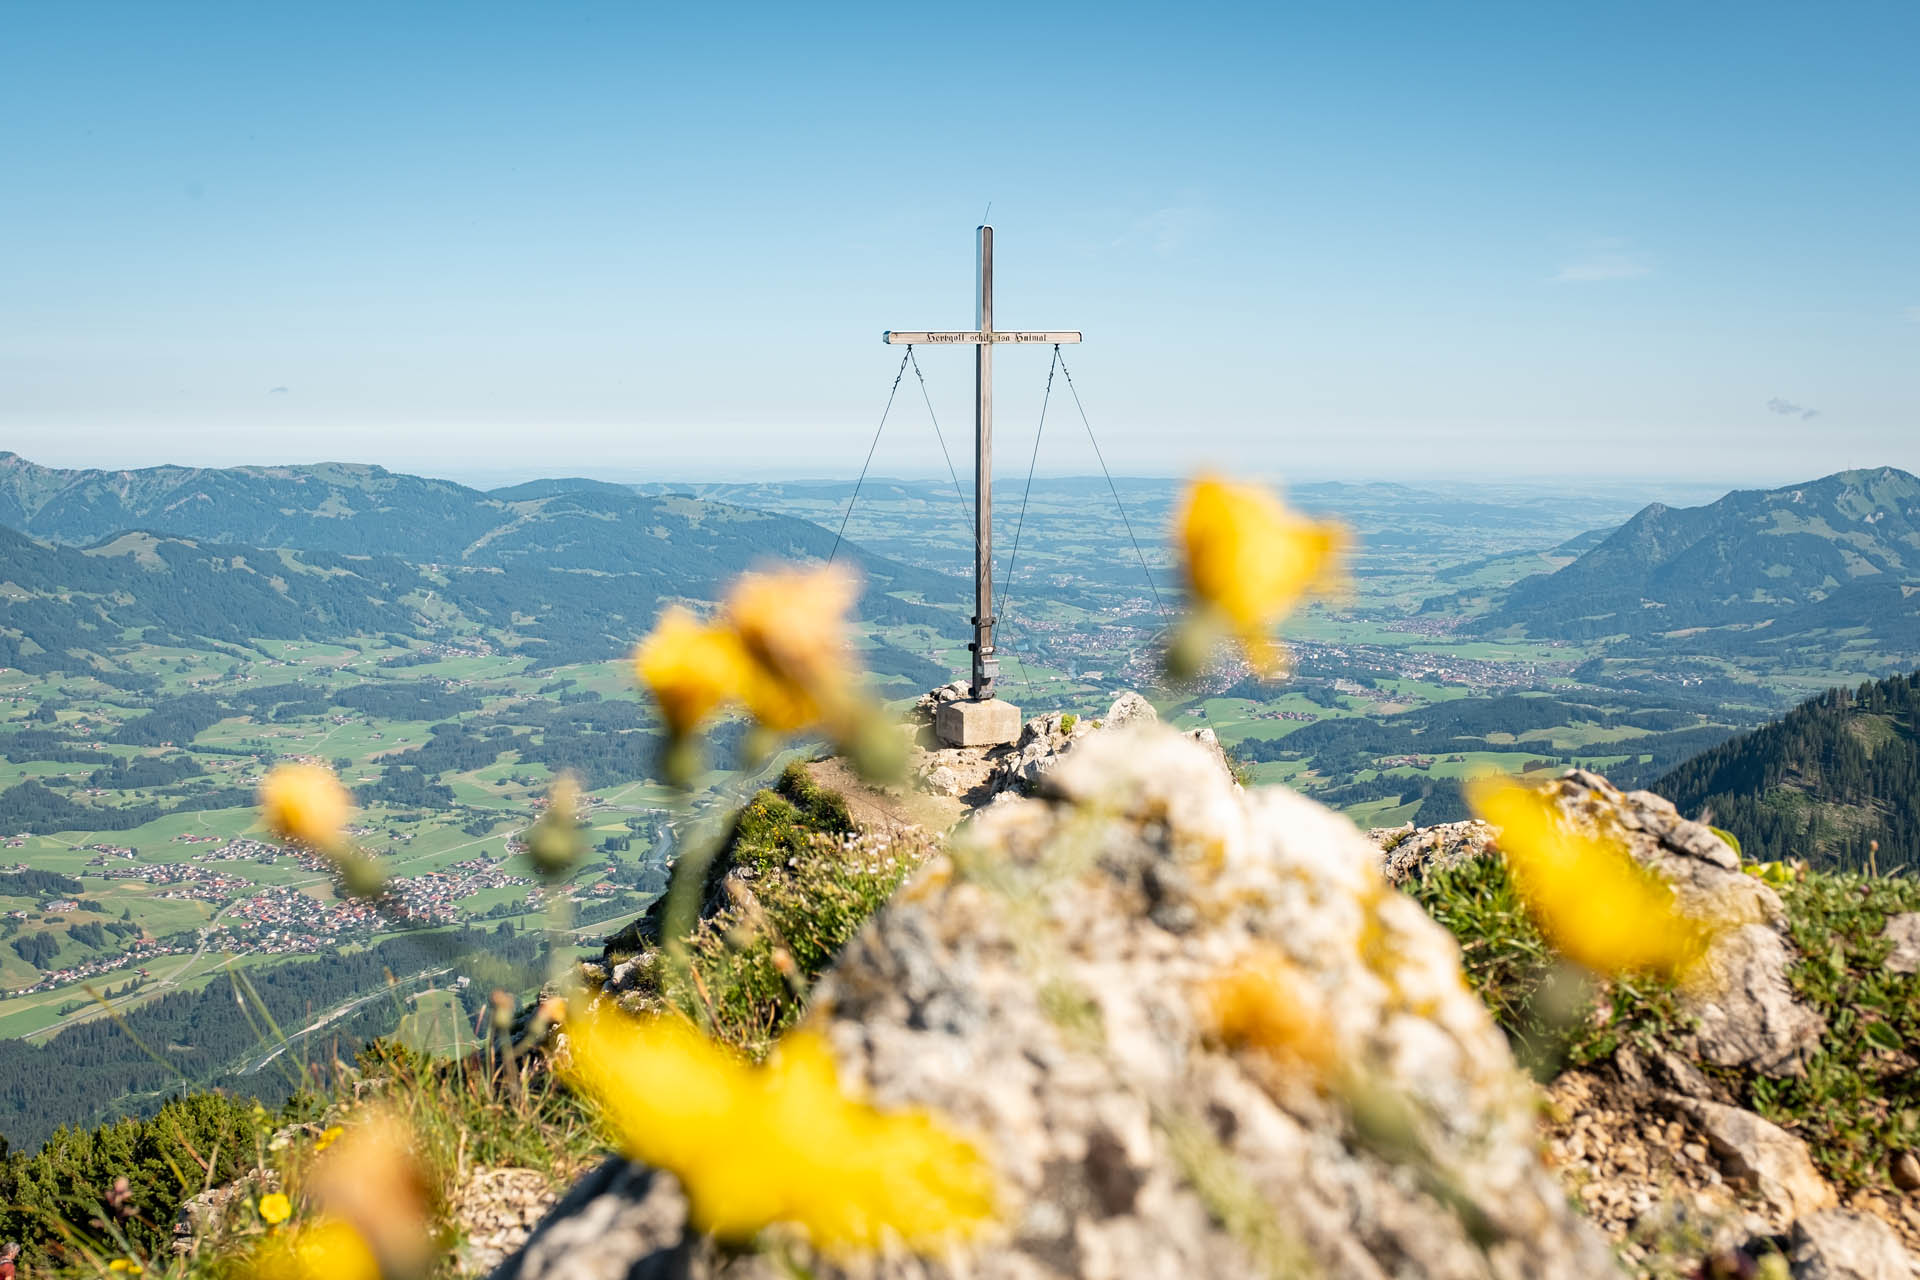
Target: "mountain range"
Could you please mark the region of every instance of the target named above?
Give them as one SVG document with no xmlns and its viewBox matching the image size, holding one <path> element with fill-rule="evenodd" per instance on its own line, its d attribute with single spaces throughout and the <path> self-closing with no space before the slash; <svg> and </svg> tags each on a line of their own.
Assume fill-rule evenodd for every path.
<svg viewBox="0 0 1920 1280">
<path fill-rule="evenodd" d="M 148 629 L 151 639 L 325 638 L 359 630 L 435 636 L 484 627 L 494 640 L 546 663 L 602 660 L 626 650 L 667 598 L 710 599 L 739 572 L 774 558 L 827 558 L 834 535 L 807 521 L 704 499 L 645 495 L 601 482 L 543 481 L 491 494 L 448 482 L 348 464 L 214 469 L 163 467 L 127 471 L 55 470 L 0 452 L 0 663 L 30 670 L 91 670 L 130 633 Z M 960 604 L 965 583 L 846 546 L 838 554 L 866 578 L 865 616 L 950 626 L 952 619 L 919 601 Z"/>
<path fill-rule="evenodd" d="M 1653 503 L 1557 571 L 1522 580 L 1478 624 L 1487 631 L 1510 629 L 1577 642 L 1619 637 L 1635 649 L 1661 650 L 1682 642 L 1692 652 L 1723 650 L 1790 652 L 1795 645 L 1815 643 L 1831 648 L 1862 639 L 1909 653 L 1920 648 L 1920 478 L 1891 467 L 1840 472 L 1808 483 L 1762 491 L 1735 491 L 1709 505 L 1681 509 Z"/>
</svg>

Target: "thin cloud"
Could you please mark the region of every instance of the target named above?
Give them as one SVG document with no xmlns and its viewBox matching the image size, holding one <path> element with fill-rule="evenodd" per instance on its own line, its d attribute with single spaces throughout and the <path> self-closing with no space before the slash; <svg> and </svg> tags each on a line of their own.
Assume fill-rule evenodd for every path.
<svg viewBox="0 0 1920 1280">
<path fill-rule="evenodd" d="M 1920 324 L 1920 306 L 1909 306 L 1904 309 L 1903 313 L 1903 317 L 1906 322 L 1911 323 Z"/>
<path fill-rule="evenodd" d="M 1586 283 L 1640 278 L 1652 275 L 1653 269 L 1648 255 L 1640 252 L 1621 249 L 1592 252 L 1564 265 L 1550 280 L 1556 283 Z"/>
<path fill-rule="evenodd" d="M 290 389 L 286 386 L 276 386 L 269 389 L 268 394 L 273 395 L 282 395 L 290 393 Z"/>
<path fill-rule="evenodd" d="M 1779 397 L 1772 397 L 1766 403 L 1767 410 L 1775 414 L 1785 416 L 1797 416 L 1804 420 L 1809 420 L 1820 415 L 1820 410 L 1799 405 Z"/>
</svg>

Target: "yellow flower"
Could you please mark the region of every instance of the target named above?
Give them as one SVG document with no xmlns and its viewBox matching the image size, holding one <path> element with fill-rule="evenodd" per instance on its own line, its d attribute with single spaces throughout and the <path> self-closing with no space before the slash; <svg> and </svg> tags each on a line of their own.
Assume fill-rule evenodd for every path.
<svg viewBox="0 0 1920 1280">
<path fill-rule="evenodd" d="M 428 1226 L 429 1184 L 417 1158 L 412 1130 L 397 1114 L 378 1109 L 363 1112 L 313 1165 L 307 1179 L 308 1196 L 322 1217 L 340 1224 L 324 1233 L 302 1233 L 350 1262 L 362 1254 L 379 1261 L 374 1272 L 390 1279 L 422 1273 L 433 1258 Z"/>
<path fill-rule="evenodd" d="M 859 592 L 852 574 L 830 565 L 812 569 L 789 568 L 742 575 L 730 592 L 725 605 L 725 617 L 752 658 L 775 679 L 819 696 L 844 684 L 849 670 L 845 614 Z"/>
<path fill-rule="evenodd" d="M 677 740 L 687 737 L 724 705 L 743 700 L 745 687 L 751 677 L 751 664 L 737 637 L 726 627 L 701 623 L 686 609 L 675 606 L 662 612 L 653 630 L 636 649 L 633 660 L 637 680 L 653 694 L 670 735 Z"/>
<path fill-rule="evenodd" d="M 1338 558 L 1348 538 L 1338 525 L 1316 522 L 1287 509 L 1273 494 L 1259 486 L 1232 484 L 1213 477 L 1202 477 L 1189 488 L 1179 526 L 1186 576 L 1195 601 L 1204 613 L 1217 615 L 1237 636 L 1251 665 L 1264 676 L 1278 672 L 1282 655 L 1268 633 L 1306 592 L 1329 589 L 1337 579 Z"/>
<path fill-rule="evenodd" d="M 526 843 L 528 855 L 536 870 L 545 880 L 557 880 L 573 869 L 586 852 L 580 817 L 582 791 L 572 774 L 564 773 L 557 776 L 550 785 L 545 811 L 527 832 Z"/>
<path fill-rule="evenodd" d="M 1617 843 L 1572 829 L 1549 796 L 1504 777 L 1491 776 L 1468 783 L 1468 800 L 1480 817 L 1500 829 L 1498 843 L 1518 890 L 1548 940 L 1566 957 L 1599 976 L 1642 971 L 1674 980 L 1686 977 L 1712 942 L 1712 923 L 1679 913 L 1672 887 L 1638 862 Z"/>
<path fill-rule="evenodd" d="M 787 1036 L 767 1065 L 750 1066 L 679 1021 L 601 1012 L 581 1015 L 573 1025 L 571 1078 L 603 1103 L 629 1157 L 674 1172 L 687 1192 L 696 1225 L 722 1238 L 740 1240 L 777 1221 L 799 1224 L 821 1248 L 872 1248 L 895 1236 L 914 1248 L 930 1248 L 975 1230 L 993 1214 L 990 1172 L 976 1150 L 925 1112 L 881 1112 L 842 1094 L 826 1043 L 807 1031 Z"/>
<path fill-rule="evenodd" d="M 357 1230 L 340 1219 L 323 1218 L 295 1232 L 278 1236 L 254 1256 L 246 1273 L 254 1280 L 382 1280 L 383 1272 L 377 1255 Z"/>
<path fill-rule="evenodd" d="M 144 1267 L 137 1261 L 126 1258 L 116 1258 L 109 1261 L 108 1268 L 110 1272 L 121 1273 L 138 1276 L 144 1274 Z"/>
<path fill-rule="evenodd" d="M 318 765 L 292 764 L 275 767 L 263 781 L 259 793 L 262 816 L 276 838 L 323 851 L 336 850 L 344 844 L 343 829 L 353 808 L 351 797 L 331 771 Z"/>
<path fill-rule="evenodd" d="M 340 1125 L 328 1126 L 319 1136 L 314 1147 L 315 1154 L 323 1153 L 336 1141 L 342 1136 L 344 1130 Z"/>
<path fill-rule="evenodd" d="M 1270 947 L 1261 947 L 1230 970 L 1208 981 L 1201 989 L 1201 1003 L 1219 1039 L 1232 1049 L 1255 1049 L 1277 1058 L 1292 1058 L 1320 1072 L 1333 1061 L 1333 1034 L 1323 1011 L 1306 992 L 1305 980 L 1283 954 Z"/>
<path fill-rule="evenodd" d="M 289 1197 L 282 1193 L 274 1192 L 261 1197 L 258 1206 L 260 1217 L 270 1225 L 277 1226 L 287 1221 L 292 1213 L 292 1206 Z"/>
</svg>

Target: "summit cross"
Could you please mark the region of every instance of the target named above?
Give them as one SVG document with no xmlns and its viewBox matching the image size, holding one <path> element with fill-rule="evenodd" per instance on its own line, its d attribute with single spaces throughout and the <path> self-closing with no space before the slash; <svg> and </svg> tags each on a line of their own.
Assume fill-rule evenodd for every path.
<svg viewBox="0 0 1920 1280">
<path fill-rule="evenodd" d="M 991 700 L 998 669 L 993 633 L 997 618 L 993 615 L 991 455 L 992 447 L 992 355 L 994 346 L 1002 344 L 1077 344 L 1082 340 L 1079 331 L 998 331 L 993 328 L 993 227 L 978 226 L 978 279 L 976 329 L 960 331 L 886 331 L 883 341 L 893 345 L 972 345 L 975 349 L 975 595 L 970 692 L 976 703 Z M 1018 732 L 1017 712 L 1013 712 L 1014 734 Z"/>
</svg>

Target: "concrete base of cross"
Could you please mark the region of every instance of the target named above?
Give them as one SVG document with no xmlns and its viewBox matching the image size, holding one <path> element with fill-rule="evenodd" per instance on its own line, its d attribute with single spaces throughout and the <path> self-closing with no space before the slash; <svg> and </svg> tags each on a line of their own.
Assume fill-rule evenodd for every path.
<svg viewBox="0 0 1920 1280">
<path fill-rule="evenodd" d="M 1018 740 L 1023 727 L 1019 707 L 996 698 L 981 700 L 963 699 L 945 703 L 938 707 L 935 718 L 935 734 L 944 745 L 952 747 L 979 747 L 1012 743 Z"/>
</svg>

